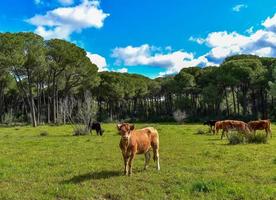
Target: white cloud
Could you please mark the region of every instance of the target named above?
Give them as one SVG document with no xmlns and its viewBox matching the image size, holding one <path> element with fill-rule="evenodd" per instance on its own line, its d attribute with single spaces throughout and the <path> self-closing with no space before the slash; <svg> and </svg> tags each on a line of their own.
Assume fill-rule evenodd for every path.
<svg viewBox="0 0 276 200">
<path fill-rule="evenodd" d="M 55 0 L 62 5 L 67 6 L 74 4 L 74 0 Z M 44 0 L 34 0 L 34 3 L 37 5 L 50 5 L 50 2 L 48 2 Z"/>
<path fill-rule="evenodd" d="M 99 72 L 104 71 L 108 71 L 107 66 L 106 59 L 103 57 L 97 54 L 93 54 L 89 52 L 87 52 L 87 56 L 91 61 L 93 63 L 97 65 L 98 69 Z"/>
<path fill-rule="evenodd" d="M 269 17 L 262 23 L 263 27 L 262 29 L 256 30 L 253 29 L 253 26 L 248 29 L 246 35 L 241 34 L 236 32 L 228 32 L 224 31 L 218 32 L 210 32 L 206 38 L 193 38 L 193 42 L 194 41 L 200 44 L 204 44 L 211 48 L 209 52 L 205 56 L 209 62 L 219 63 L 223 61 L 226 57 L 231 56 L 237 54 L 249 54 L 256 55 L 264 57 L 276 57 L 276 13 L 273 17 Z"/>
<path fill-rule="evenodd" d="M 203 44 L 204 43 L 204 39 L 200 38 L 196 38 L 192 36 L 188 39 L 191 41 L 195 42 L 199 44 Z"/>
<path fill-rule="evenodd" d="M 113 50 L 112 55 L 116 60 L 115 61 L 116 65 L 135 66 L 145 65 L 154 67 L 156 66 L 166 68 L 165 72 L 159 74 L 162 76 L 168 74 L 178 73 L 182 68 L 196 66 L 218 65 L 227 57 L 238 54 L 250 54 L 265 57 L 276 57 L 276 13 L 272 18 L 268 17 L 263 23 L 263 28 L 258 30 L 253 30 L 253 27 L 250 27 L 246 34 L 241 34 L 237 32 L 232 32 L 222 31 L 209 33 L 206 38 L 200 38 L 190 37 L 190 40 L 196 42 L 201 45 L 206 45 L 211 49 L 203 55 L 197 57 L 192 53 L 181 50 L 173 51 L 171 47 L 169 52 L 166 52 L 167 48 L 163 49 L 159 47 L 158 48 L 147 44 L 135 47 L 131 46 L 123 47 L 118 47 Z"/>
<path fill-rule="evenodd" d="M 249 7 L 245 4 L 239 4 L 237 5 L 236 5 L 231 9 L 235 12 L 240 12 L 241 10 L 241 9 Z"/>
<path fill-rule="evenodd" d="M 254 27 L 252 25 L 250 28 L 245 31 L 249 34 L 252 34 L 254 31 Z"/>
<path fill-rule="evenodd" d="M 34 3 L 37 5 L 41 3 L 41 0 L 34 0 Z"/>
<path fill-rule="evenodd" d="M 37 27 L 35 31 L 38 34 L 42 36 L 46 39 L 56 38 L 63 39 L 69 39 L 70 35 L 74 32 L 80 32 L 84 29 L 89 28 L 100 28 L 104 25 L 104 21 L 109 15 L 99 8 L 99 4 L 100 5 L 99 1 L 93 0 L 84 0 L 82 3 L 74 7 L 65 7 L 59 8 L 49 11 L 44 15 L 37 15 L 27 20 L 27 22 Z"/>
<path fill-rule="evenodd" d="M 276 32 L 276 14 L 274 14 L 274 16 L 270 18 L 269 16 L 262 24 L 264 27 L 270 31 Z"/>
<path fill-rule="evenodd" d="M 214 63 L 209 63 L 207 59 L 203 56 L 195 58 L 193 54 L 181 50 L 167 53 L 160 53 L 155 49 L 160 49 L 153 46 L 147 45 L 149 44 L 145 44 L 137 47 L 130 46 L 117 48 L 116 47 L 113 51 L 111 56 L 116 59 L 115 63 L 118 65 L 122 64 L 126 66 L 139 66 L 143 65 L 148 66 L 161 67 L 166 69 L 166 71 L 159 74 L 162 76 L 167 74 L 171 74 L 179 72 L 182 68 L 186 67 L 197 66 L 204 66 L 213 64 Z"/>
<path fill-rule="evenodd" d="M 128 71 L 128 69 L 126 68 L 120 68 L 122 69 L 118 69 L 117 72 L 123 73 L 127 73 Z"/>
<path fill-rule="evenodd" d="M 72 5 L 74 2 L 74 0 L 58 0 L 60 4 L 61 3 L 63 5 Z"/>
</svg>

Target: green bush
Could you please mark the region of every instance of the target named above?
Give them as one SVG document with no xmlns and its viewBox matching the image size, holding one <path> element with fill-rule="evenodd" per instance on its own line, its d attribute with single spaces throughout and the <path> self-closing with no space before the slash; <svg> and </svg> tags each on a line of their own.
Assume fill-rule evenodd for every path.
<svg viewBox="0 0 276 200">
<path fill-rule="evenodd" d="M 73 136 L 82 136 L 90 134 L 88 133 L 90 132 L 86 129 L 88 128 L 80 127 L 75 127 L 73 131 Z"/>
<path fill-rule="evenodd" d="M 5 113 L 2 118 L 2 123 L 4 124 L 11 125 L 14 121 L 14 117 L 12 113 Z"/>
<path fill-rule="evenodd" d="M 268 141 L 268 139 L 265 134 L 257 133 L 255 134 L 250 134 L 247 138 L 247 142 L 249 143 L 262 144 L 266 144 Z"/>
<path fill-rule="evenodd" d="M 50 134 L 46 131 L 42 131 L 41 133 L 40 131 L 40 136 L 48 136 Z"/>
<path fill-rule="evenodd" d="M 224 184 L 222 182 L 210 181 L 199 181 L 195 182 L 192 186 L 192 192 L 198 192 L 209 193 L 209 192 L 217 190 L 217 188 L 224 187 Z"/>
<path fill-rule="evenodd" d="M 192 189 L 193 192 L 202 192 L 206 193 L 211 191 L 210 189 L 210 185 L 209 187 L 208 183 L 200 181 L 201 182 L 197 182 L 193 184 Z"/>
<path fill-rule="evenodd" d="M 209 133 L 207 132 L 206 131 L 202 129 L 198 129 L 196 133 L 196 134 L 203 135 Z"/>
<path fill-rule="evenodd" d="M 242 133 L 236 132 L 231 132 L 228 137 L 229 143 L 229 144 L 233 145 L 242 144 L 245 142 L 245 139 Z"/>
</svg>

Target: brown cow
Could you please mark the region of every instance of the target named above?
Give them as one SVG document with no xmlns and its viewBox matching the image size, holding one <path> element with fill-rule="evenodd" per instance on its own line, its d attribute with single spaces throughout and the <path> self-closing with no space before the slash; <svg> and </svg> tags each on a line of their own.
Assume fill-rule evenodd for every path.
<svg viewBox="0 0 276 200">
<path fill-rule="evenodd" d="M 215 133 L 218 134 L 219 130 L 222 129 L 222 121 L 218 121 L 215 123 L 215 126 L 214 130 L 215 128 Z"/>
<path fill-rule="evenodd" d="M 222 139 L 223 139 L 224 134 L 225 136 L 225 132 L 228 139 L 228 132 L 232 130 L 234 130 L 244 134 L 250 134 L 250 128 L 249 130 L 248 124 L 242 121 L 234 120 L 223 120 L 221 124 L 223 132 L 222 130 L 221 140 Z"/>
<path fill-rule="evenodd" d="M 119 145 L 121 149 L 124 161 L 124 165 L 125 169 L 124 170 L 125 175 L 131 175 L 132 173 L 132 163 L 134 158 L 136 154 L 144 154 L 145 156 L 145 162 L 144 169 L 146 169 L 148 165 L 150 158 L 150 151 L 151 147 L 153 149 L 154 157 L 154 161 L 156 161 L 157 166 L 157 170 L 160 170 L 159 157 L 159 138 L 157 130 L 152 127 L 148 127 L 141 129 L 134 130 L 134 126 L 133 124 L 123 123 L 124 124 L 119 124 L 118 123 L 117 128 L 121 136 L 120 144 Z"/>
<path fill-rule="evenodd" d="M 256 130 L 265 130 L 266 134 L 266 138 L 267 137 L 269 133 L 271 138 L 272 138 L 271 124 L 270 120 L 259 120 L 257 121 L 252 121 L 248 122 L 249 129 L 255 134 Z"/>
</svg>

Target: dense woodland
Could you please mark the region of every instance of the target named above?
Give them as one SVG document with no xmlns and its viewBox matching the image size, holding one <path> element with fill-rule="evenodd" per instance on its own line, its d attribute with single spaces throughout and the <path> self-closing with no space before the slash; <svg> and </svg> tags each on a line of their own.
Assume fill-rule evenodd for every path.
<svg viewBox="0 0 276 200">
<path fill-rule="evenodd" d="M 276 119 L 276 58 L 262 58 L 250 55 L 238 55 L 227 58 L 220 66 L 198 67 L 183 68 L 178 74 L 152 79 L 140 75 L 114 72 L 98 72 L 97 66 L 92 63 L 86 55 L 86 51 L 67 41 L 55 39 L 46 41 L 41 37 L 32 33 L 0 33 L 0 115 L 1 123 L 14 122 L 30 123 L 34 126 L 44 123 L 69 123 L 78 111 L 79 103 L 87 100 L 88 93 L 94 101 L 89 101 L 97 111 L 94 120 L 105 121 L 127 120 L 132 121 L 174 121 L 173 114 L 177 111 L 183 114 L 186 121 L 198 121 L 208 119 L 216 119 L 237 118 L 245 120 L 263 118 Z"/>
</svg>

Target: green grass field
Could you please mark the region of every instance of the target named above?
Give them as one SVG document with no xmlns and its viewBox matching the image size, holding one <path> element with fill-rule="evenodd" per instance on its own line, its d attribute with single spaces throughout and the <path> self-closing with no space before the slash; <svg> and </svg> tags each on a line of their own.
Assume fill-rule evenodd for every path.
<svg viewBox="0 0 276 200">
<path fill-rule="evenodd" d="M 195 134 L 199 128 L 205 128 L 201 125 L 149 124 L 158 129 L 160 136 L 160 159 L 161 171 L 156 171 L 153 160 L 151 160 L 149 169 L 143 172 L 144 156 L 139 154 L 135 159 L 132 177 L 123 176 L 123 161 L 118 145 L 120 138 L 115 128 L 115 124 L 104 124 L 105 133 L 103 137 L 93 135 L 76 137 L 72 135 L 72 126 L 44 126 L 36 128 L 24 127 L 0 128 L 0 199 L 18 199 L 22 200 L 45 199 L 156 199 L 234 199 L 276 199 L 276 136 L 269 140 L 269 144 L 252 144 L 228 145 L 226 140 L 221 141 L 219 135 L 199 135 Z M 39 135 L 42 131 L 46 131 L 50 134 L 44 137 Z M 148 124 L 138 124 L 137 127 L 144 127 Z M 274 124 L 272 132 L 276 133 L 276 128 Z"/>
</svg>

